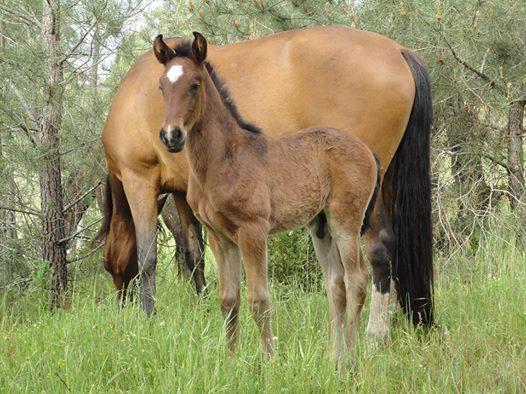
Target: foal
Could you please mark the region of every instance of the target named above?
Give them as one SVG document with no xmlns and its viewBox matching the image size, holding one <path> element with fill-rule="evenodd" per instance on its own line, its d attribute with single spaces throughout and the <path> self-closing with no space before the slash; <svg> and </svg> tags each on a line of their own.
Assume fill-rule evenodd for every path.
<svg viewBox="0 0 526 394">
<path fill-rule="evenodd" d="M 154 42 L 154 51 L 158 60 L 166 67 L 159 81 L 165 107 L 165 122 L 159 137 L 172 152 L 181 151 L 186 143 L 190 166 L 190 172 L 187 199 L 198 218 L 207 227 L 210 245 L 216 259 L 219 273 L 221 297 L 221 309 L 226 322 L 226 335 L 230 350 L 235 348 L 238 338 L 238 314 L 240 303 L 240 263 L 242 259 L 246 275 L 250 307 L 261 332 L 262 346 L 266 358 L 271 354 L 274 340 L 269 317 L 270 303 L 267 275 L 267 235 L 307 224 L 322 268 L 329 301 L 330 323 L 330 341 L 338 366 L 342 366 L 344 347 L 351 350 L 356 338 L 360 313 L 364 300 L 368 274 L 360 257 L 359 241 L 362 225 L 366 223 L 373 206 L 379 180 L 377 162 L 365 144 L 343 131 L 327 127 L 308 128 L 289 136 L 274 138 L 264 135 L 254 126 L 243 121 L 225 88 L 206 59 L 207 43 L 202 34 L 194 33 L 194 41 L 172 49 L 158 36 Z"/>
</svg>

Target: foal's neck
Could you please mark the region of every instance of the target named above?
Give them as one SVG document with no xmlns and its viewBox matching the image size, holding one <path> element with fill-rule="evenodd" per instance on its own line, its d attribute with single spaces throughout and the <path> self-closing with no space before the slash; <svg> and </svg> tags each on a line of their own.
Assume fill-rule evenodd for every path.
<svg viewBox="0 0 526 394">
<path fill-rule="evenodd" d="M 202 183 L 205 182 L 210 169 L 219 169 L 227 162 L 232 161 L 232 155 L 235 150 L 242 148 L 246 141 L 246 132 L 239 125 L 237 121 L 224 104 L 218 91 L 207 71 L 203 85 L 205 95 L 201 109 L 201 117 L 189 134 L 188 139 L 188 152 L 191 166 L 197 176 Z"/>
</svg>

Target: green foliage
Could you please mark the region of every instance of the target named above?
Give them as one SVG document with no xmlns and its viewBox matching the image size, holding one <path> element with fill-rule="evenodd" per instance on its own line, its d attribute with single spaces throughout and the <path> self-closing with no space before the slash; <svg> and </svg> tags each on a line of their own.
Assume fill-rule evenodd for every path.
<svg viewBox="0 0 526 394">
<path fill-rule="evenodd" d="M 9 210 L 0 209 L 0 287 L 29 281 L 28 275 L 36 268 L 32 262 L 40 257 L 42 234 L 41 222 L 38 214 L 40 210 L 39 170 L 43 159 L 48 153 L 40 142 L 40 124 L 44 115 L 46 87 L 48 83 L 44 65 L 46 58 L 41 34 L 42 2 L 7 0 L 0 7 L 0 201 Z M 63 192 L 66 205 L 74 201 L 95 184 L 104 174 L 102 148 L 100 137 L 104 119 L 117 84 L 117 79 L 106 78 L 104 71 L 105 65 L 110 63 L 119 40 L 124 36 L 131 16 L 138 11 L 141 1 L 76 1 L 62 0 L 60 10 L 61 30 L 58 56 L 64 68 L 62 119 L 59 130 Z M 74 232 L 78 229 L 75 225 L 69 231 Z M 78 240 L 87 234 L 79 233 Z M 69 211 L 76 210 L 76 204 Z"/>
<path fill-rule="evenodd" d="M 505 232 L 487 238 L 475 257 L 461 253 L 438 261 L 436 301 L 438 326 L 425 335 L 418 335 L 400 318 L 391 333 L 389 343 L 375 348 L 364 339 L 366 318 L 362 318 L 356 371 L 339 378 L 327 350 L 327 301 L 322 291 L 307 293 L 296 287 L 274 284 L 271 288 L 273 303 L 272 315 L 274 332 L 278 338 L 275 357 L 268 363 L 261 362 L 257 329 L 249 314 L 244 288 L 240 321 L 241 332 L 240 347 L 234 356 L 229 356 L 225 349 L 216 275 L 210 272 L 210 296 L 197 299 L 192 288 L 178 279 L 174 265 L 161 260 L 157 315 L 147 319 L 135 304 L 118 312 L 110 282 L 97 261 L 87 261 L 73 271 L 74 278 L 71 308 L 50 314 L 46 306 L 34 302 L 34 297 L 25 294 L 9 303 L 0 296 L 0 391 L 90 392 L 153 391 L 184 392 L 424 392 L 523 392 L 526 387 L 526 366 L 524 359 L 526 321 L 524 315 L 526 295 L 526 255 L 515 248 Z"/>
<path fill-rule="evenodd" d="M 225 43 L 267 35 L 282 31 L 328 24 L 349 24 L 349 7 L 348 2 L 339 0 L 321 2 L 317 0 L 296 1 L 268 0 L 234 1 L 203 0 L 193 2 L 192 11 L 194 15 L 194 25 L 213 39 L 217 43 Z"/>
<path fill-rule="evenodd" d="M 304 229 L 282 233 L 271 237 L 269 244 L 269 272 L 271 279 L 283 285 L 299 286 L 304 290 L 319 290 L 322 286 L 322 280 L 321 271 L 315 255 L 313 247 L 308 232 Z"/>
</svg>

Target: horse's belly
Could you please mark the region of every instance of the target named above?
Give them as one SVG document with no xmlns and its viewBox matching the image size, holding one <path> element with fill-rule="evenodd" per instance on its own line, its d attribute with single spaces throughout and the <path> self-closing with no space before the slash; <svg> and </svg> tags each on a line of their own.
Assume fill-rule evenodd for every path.
<svg viewBox="0 0 526 394">
<path fill-rule="evenodd" d="M 300 227 L 309 223 L 323 208 L 323 199 L 319 193 L 311 193 L 316 195 L 310 198 L 304 195 L 297 195 L 279 200 L 274 200 L 270 221 L 271 233 L 274 233 L 288 230 Z"/>
</svg>

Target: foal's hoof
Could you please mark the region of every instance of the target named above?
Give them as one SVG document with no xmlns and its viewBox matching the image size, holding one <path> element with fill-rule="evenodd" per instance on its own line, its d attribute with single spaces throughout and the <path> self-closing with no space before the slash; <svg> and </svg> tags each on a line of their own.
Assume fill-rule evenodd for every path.
<svg viewBox="0 0 526 394">
<path fill-rule="evenodd" d="M 336 371 L 337 371 L 340 378 L 341 379 L 345 379 L 348 375 L 352 375 L 356 374 L 357 370 L 356 361 L 354 358 L 347 359 L 345 357 L 341 359 L 336 361 Z"/>
</svg>

